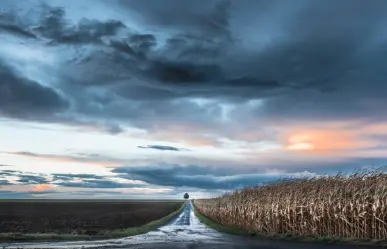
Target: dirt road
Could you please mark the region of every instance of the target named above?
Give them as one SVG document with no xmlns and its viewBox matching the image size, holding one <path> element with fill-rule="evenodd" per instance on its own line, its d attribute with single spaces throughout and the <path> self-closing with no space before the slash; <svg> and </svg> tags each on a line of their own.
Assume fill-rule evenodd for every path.
<svg viewBox="0 0 387 249">
<path fill-rule="evenodd" d="M 143 249 L 155 249 L 160 248 L 171 249 L 175 248 L 184 249 L 201 249 L 222 248 L 229 249 L 233 248 L 244 249 L 300 249 L 347 249 L 376 248 L 374 247 L 347 245 L 332 245 L 275 241 L 241 237 L 220 233 L 201 224 L 193 212 L 191 203 L 188 202 L 183 212 L 174 220 L 169 224 L 162 227 L 154 231 L 144 234 L 125 238 L 100 241 L 45 243 L 2 244 L 0 244 L 0 248 L 5 248 L 9 249 L 14 248 L 103 248 L 120 248 Z"/>
</svg>

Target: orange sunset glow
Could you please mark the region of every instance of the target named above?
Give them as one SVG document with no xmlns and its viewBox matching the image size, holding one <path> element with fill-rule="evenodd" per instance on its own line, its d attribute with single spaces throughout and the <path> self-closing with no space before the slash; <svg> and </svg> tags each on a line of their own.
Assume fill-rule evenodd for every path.
<svg viewBox="0 0 387 249">
<path fill-rule="evenodd" d="M 52 189 L 52 186 L 49 184 L 38 184 L 30 191 L 39 192 L 44 191 Z"/>
<path fill-rule="evenodd" d="M 0 0 L 0 144 L 0 198 L 59 197 L 93 198 L 84 192 L 95 190 L 95 198 L 106 195 L 116 198 L 128 198 L 127 194 L 107 193 L 136 187 L 153 188 L 155 198 L 176 198 L 180 193 L 193 190 L 205 196 L 264 183 L 267 177 L 261 175 L 271 171 L 270 179 L 280 179 L 283 175 L 328 174 L 366 167 L 387 166 L 387 90 L 385 65 L 387 37 L 383 28 L 387 23 L 387 1 L 377 0 L 371 5 L 365 0 L 319 1 L 243 0 L 183 1 L 179 0 L 147 1 L 125 0 L 51 0 Z M 160 187 L 171 188 L 170 192 L 158 193 Z M 129 181 L 143 181 L 140 185 Z"/>
<path fill-rule="evenodd" d="M 296 132 L 288 136 L 287 141 L 286 149 L 291 150 L 312 153 L 323 153 L 339 154 L 344 152 L 348 150 L 358 149 L 364 147 L 372 145 L 372 142 L 368 141 L 364 141 L 360 140 L 358 134 L 355 132 L 337 131 L 311 130 L 307 131 Z"/>
</svg>

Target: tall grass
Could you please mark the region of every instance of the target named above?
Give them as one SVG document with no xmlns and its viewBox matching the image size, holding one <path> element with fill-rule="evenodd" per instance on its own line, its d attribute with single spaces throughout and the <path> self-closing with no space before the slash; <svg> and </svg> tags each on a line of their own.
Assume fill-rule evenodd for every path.
<svg viewBox="0 0 387 249">
<path fill-rule="evenodd" d="M 264 186 L 247 188 L 233 192 L 217 198 L 196 200 L 195 205 L 198 211 L 213 220 L 223 225 L 242 229 L 261 234 L 292 234 L 298 236 L 327 236 L 334 237 L 383 240 L 387 238 L 387 174 L 378 172 L 359 173 L 349 176 L 340 175 L 309 179 L 284 180 Z"/>
</svg>

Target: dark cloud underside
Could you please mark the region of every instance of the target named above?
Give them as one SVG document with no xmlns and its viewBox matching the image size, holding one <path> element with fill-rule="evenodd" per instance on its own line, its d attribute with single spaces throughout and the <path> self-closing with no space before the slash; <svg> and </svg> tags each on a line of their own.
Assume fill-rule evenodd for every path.
<svg viewBox="0 0 387 249">
<path fill-rule="evenodd" d="M 205 189 L 229 189 L 242 188 L 248 186 L 257 186 L 286 177 L 287 176 L 276 175 L 252 174 L 244 174 L 236 175 L 221 169 L 214 169 L 212 170 L 205 167 L 195 166 L 183 166 L 176 165 L 172 166 L 143 166 L 139 167 L 133 166 L 116 168 L 112 171 L 121 175 L 119 176 L 125 179 L 139 180 L 156 185 L 178 187 L 189 187 Z"/>
<path fill-rule="evenodd" d="M 176 141 L 196 145 L 220 146 L 225 154 L 239 146 L 248 151 L 248 157 L 262 144 L 274 144 L 282 149 L 289 138 L 282 135 L 295 127 L 299 130 L 314 130 L 316 125 L 334 130 L 342 124 L 378 124 L 386 121 L 387 91 L 386 57 L 387 53 L 387 0 L 340 0 L 311 1 L 307 0 L 200 0 L 192 1 L 170 0 L 157 1 L 145 0 L 94 0 L 92 5 L 66 0 L 51 1 L 21 0 L 1 0 L 0 8 L 0 117 L 78 126 L 115 135 L 123 133 L 134 127 L 145 131 L 144 137 L 156 140 L 138 148 L 179 157 L 187 149 L 165 145 Z M 318 156 L 315 162 L 297 151 L 265 161 L 266 150 L 261 160 L 259 152 L 254 155 L 254 166 L 246 167 L 242 164 L 211 167 L 171 165 L 120 167 L 109 172 L 122 179 L 91 174 L 58 174 L 44 175 L 3 170 L 0 175 L 0 186 L 48 184 L 67 188 L 104 189 L 140 188 L 147 184 L 131 183 L 127 180 L 139 180 L 151 185 L 175 188 L 192 188 L 205 190 L 230 189 L 260 184 L 277 179 L 279 175 L 265 175 L 256 169 L 268 169 L 267 162 L 281 172 L 301 172 L 312 168 L 316 171 L 384 163 L 386 159 L 355 154 L 350 158 L 335 158 L 326 162 Z M 20 151 L 6 153 L 10 155 L 61 161 L 102 164 L 127 165 L 127 160 L 94 154 L 79 154 L 56 155 Z M 385 127 L 374 127 L 375 133 L 358 141 L 369 151 L 384 149 Z M 357 142 L 363 134 L 347 135 Z M 192 158 L 202 150 L 192 150 Z M 8 196 L 8 192 L 0 190 L 0 196 Z M 213 158 L 223 156 L 214 152 Z M 22 196 L 31 196 L 28 191 Z"/>
<path fill-rule="evenodd" d="M 18 75 L 16 71 L 9 66 L 7 66 L 0 58 L 0 110 L 4 115 L 8 115 L 13 117 L 30 118 L 34 118 L 37 116 L 42 116 L 51 115 L 55 113 L 66 109 L 69 105 L 69 103 L 53 89 L 42 85 L 37 82 L 28 79 Z"/>
<path fill-rule="evenodd" d="M 145 149 L 151 149 L 163 151 L 187 151 L 187 149 L 172 147 L 174 146 L 157 145 L 148 145 L 146 146 L 138 146 L 138 148 Z"/>
<path fill-rule="evenodd" d="M 123 132 L 119 123 L 144 127 L 157 120 L 217 124 L 221 112 L 207 114 L 196 104 L 187 100 L 191 98 L 205 98 L 216 99 L 223 103 L 261 99 L 265 101 L 260 110 L 253 110 L 250 115 L 291 118 L 316 117 L 334 118 L 341 115 L 378 117 L 383 109 L 386 75 L 382 63 L 386 54 L 384 47 L 387 40 L 382 28 L 386 23 L 385 12 L 387 5 L 384 1 L 376 1 L 371 6 L 362 1 L 327 1 L 312 4 L 306 1 L 295 1 L 290 7 L 285 1 L 199 1 L 195 2 L 167 1 L 162 4 L 133 1 L 112 1 L 111 5 L 124 11 L 142 13 L 135 20 L 147 27 L 156 27 L 164 31 L 164 37 L 148 31 L 134 31 L 129 21 L 112 18 L 103 20 L 86 18 L 72 21 L 70 9 L 45 4 L 33 6 L 36 17 L 29 20 L 15 11 L 3 14 L 0 21 L 0 29 L 5 35 L 16 36 L 25 41 L 36 40 L 50 48 L 68 48 L 67 52 L 59 54 L 62 59 L 62 68 L 55 77 L 59 77 L 61 84 L 57 85 L 63 96 L 55 90 L 37 83 L 38 79 L 25 78 L 5 63 L 0 64 L 2 75 L 0 108 L 6 115 L 26 118 L 51 115 L 51 120 L 64 121 L 55 113 L 67 111 L 70 101 L 73 105 L 71 111 L 66 113 L 66 119 L 74 121 L 88 119 L 93 122 L 109 118 L 115 122 L 107 131 L 113 134 Z M 368 103 L 371 99 L 379 99 L 379 104 Z M 190 115 L 195 116 L 195 121 L 190 120 Z M 252 8 L 258 12 L 253 16 Z"/>
</svg>

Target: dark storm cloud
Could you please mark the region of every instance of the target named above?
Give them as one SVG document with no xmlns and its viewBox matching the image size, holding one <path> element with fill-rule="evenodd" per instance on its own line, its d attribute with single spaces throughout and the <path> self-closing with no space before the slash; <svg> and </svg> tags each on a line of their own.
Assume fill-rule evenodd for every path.
<svg viewBox="0 0 387 249">
<path fill-rule="evenodd" d="M 45 177 L 33 175 L 19 175 L 19 179 L 17 180 L 19 183 L 26 184 L 46 184 L 50 182 L 45 178 Z"/>
<path fill-rule="evenodd" d="M 20 171 L 10 170 L 0 170 L 0 175 L 13 175 L 19 172 Z"/>
<path fill-rule="evenodd" d="M 174 146 L 157 145 L 148 145 L 146 146 L 138 146 L 138 148 L 145 149 L 152 149 L 164 151 L 187 151 L 187 149 L 172 147 Z"/>
<path fill-rule="evenodd" d="M 176 84 L 177 83 L 185 84 L 200 83 L 211 83 L 211 81 L 218 80 L 221 76 L 220 68 L 216 65 L 196 65 L 192 63 L 185 63 L 187 64 L 169 62 L 163 61 L 165 62 L 157 62 L 153 63 L 152 68 L 147 73 L 154 76 L 153 77 L 161 82 Z"/>
<path fill-rule="evenodd" d="M 382 35 L 380 28 L 385 22 L 382 11 L 386 9 L 386 3 L 379 1 L 374 5 L 370 6 L 361 1 L 333 3 L 332 1 L 324 1 L 324 3 L 308 3 L 304 1 L 295 2 L 294 13 L 288 22 L 282 22 L 282 38 L 274 41 L 262 50 L 249 50 L 241 49 L 239 54 L 235 53 L 235 63 L 228 61 L 222 61 L 217 66 L 223 66 L 232 72 L 240 75 L 235 78 L 241 80 L 224 79 L 220 76 L 214 76 L 201 72 L 201 65 L 191 61 L 192 65 L 177 64 L 173 67 L 160 65 L 157 69 L 163 72 L 156 75 L 160 81 L 173 83 L 177 82 L 186 83 L 207 83 L 204 89 L 212 89 L 211 79 L 220 84 L 216 86 L 217 91 L 213 91 L 212 95 L 206 95 L 205 90 L 202 96 L 220 96 L 225 93 L 223 88 L 237 89 L 244 83 L 243 91 L 233 93 L 248 98 L 259 97 L 263 91 L 261 82 L 271 82 L 271 84 L 262 84 L 270 89 L 282 88 L 291 89 L 294 95 L 303 89 L 318 90 L 315 95 L 327 93 L 320 98 L 323 103 L 332 95 L 336 95 L 343 102 L 352 95 L 360 95 L 359 89 L 348 87 L 343 88 L 341 84 L 351 84 L 351 73 L 355 70 L 361 74 L 371 76 L 372 72 L 371 67 L 376 66 L 384 55 L 382 47 L 370 42 Z M 189 14 L 198 9 L 203 10 L 205 3 L 201 2 L 196 3 L 194 8 L 192 3 L 172 2 L 161 5 L 161 10 L 138 3 L 129 2 L 128 5 L 142 11 L 149 22 L 158 23 L 163 26 L 183 26 L 193 20 Z M 168 15 L 176 22 L 170 21 L 166 24 L 161 21 L 175 4 L 181 5 L 183 15 Z M 289 7 L 282 1 L 274 1 L 278 7 L 265 7 L 265 10 L 272 10 L 273 14 L 286 13 L 284 8 Z M 255 5 L 251 2 L 241 1 L 233 3 L 237 9 L 239 2 L 242 10 L 250 13 L 246 5 Z M 174 39 L 174 45 L 181 45 L 185 48 L 189 47 L 184 42 Z M 355 85 L 363 85 L 368 83 L 366 77 Z M 362 63 L 368 57 L 371 64 L 367 66 Z M 380 67 L 377 71 L 378 76 L 382 76 L 383 72 Z M 355 10 L 347 8 L 349 4 L 356 6 Z M 377 59 L 376 54 L 372 55 L 376 51 L 382 52 Z M 190 89 L 193 94 L 198 90 L 194 87 Z M 368 96 L 377 94 L 371 90 Z M 285 102 L 288 103 L 293 102 L 296 97 Z M 223 60 L 232 58 L 222 55 Z M 341 94 L 340 91 L 351 92 L 348 94 Z M 263 5 L 263 0 L 256 5 Z M 370 50 L 363 50 L 370 47 L 374 48 Z M 234 15 L 236 24 L 238 17 Z M 277 103 L 274 98 L 273 107 Z M 269 109 L 272 103 L 267 103 Z M 258 30 L 257 36 L 262 35 Z M 333 15 L 333 19 L 327 18 Z M 184 85 L 189 89 L 189 85 Z M 353 99 L 349 99 L 352 104 Z"/>
<path fill-rule="evenodd" d="M 146 186 L 142 184 L 137 184 L 121 183 L 109 180 L 100 180 L 88 179 L 84 179 L 80 182 L 73 182 L 69 181 L 61 182 L 54 182 L 53 184 L 60 186 L 67 187 L 88 188 L 129 188 L 142 187 Z"/>
<path fill-rule="evenodd" d="M 11 184 L 9 181 L 5 180 L 0 180 L 0 186 L 12 185 Z"/>
<path fill-rule="evenodd" d="M 159 129 L 169 124 L 188 124 L 197 123 L 199 119 L 208 124 L 211 123 L 217 123 L 220 121 L 212 118 L 217 117 L 222 111 L 219 103 L 210 103 L 202 105 L 193 102 L 188 99 L 174 99 L 154 100 L 146 95 L 150 92 L 145 89 L 145 92 L 140 92 L 139 95 L 143 94 L 144 98 L 136 100 L 117 101 L 109 105 L 95 105 L 89 102 L 77 108 L 78 112 L 90 117 L 99 118 L 109 117 L 113 120 L 129 123 L 132 125 L 145 129 L 150 129 L 153 127 L 159 127 Z M 129 92 L 130 88 L 126 88 L 130 95 L 139 97 L 136 92 Z M 125 90 L 119 91 L 123 95 Z"/>
<path fill-rule="evenodd" d="M 33 32 L 26 27 L 24 27 L 17 15 L 13 12 L 5 13 L 0 12 L 0 34 L 4 32 L 9 34 L 12 35 L 19 36 L 25 38 L 31 38 L 36 39 L 37 37 Z"/>
<path fill-rule="evenodd" d="M 280 173 L 270 174 L 264 173 L 255 167 L 251 167 L 239 165 L 239 168 L 234 165 L 230 167 L 223 166 L 217 167 L 188 165 L 190 166 L 174 165 L 140 166 L 132 166 L 120 167 L 112 170 L 112 172 L 117 173 L 119 178 L 143 181 L 153 185 L 166 186 L 178 188 L 183 187 L 189 187 L 201 189 L 207 189 L 230 190 L 251 186 L 258 186 L 284 179 L 288 179 L 318 177 L 326 175 L 335 175 L 339 172 L 346 174 L 351 174 L 354 169 L 361 170 L 377 169 L 382 167 L 386 168 L 387 162 L 386 158 L 353 158 L 351 159 L 339 159 L 326 162 L 322 162 L 317 160 L 313 162 L 302 162 L 290 160 L 279 161 L 271 164 L 272 168 L 287 173 Z M 268 166 L 257 162 L 257 165 L 261 165 L 263 170 Z"/>
<path fill-rule="evenodd" d="M 46 184 L 50 183 L 50 181 L 47 177 L 47 176 L 25 172 L 10 170 L 0 170 L 0 185 L 19 185 L 40 184 Z M 11 182 L 7 179 L 3 178 L 8 176 L 9 177 L 13 177 L 14 182 Z"/>
<path fill-rule="evenodd" d="M 34 27 L 34 31 L 45 38 L 51 39 L 51 42 L 65 44 L 74 44 L 102 43 L 101 38 L 108 36 L 114 36 L 120 29 L 126 26 L 120 21 L 114 20 L 110 20 L 102 22 L 97 20 L 82 19 L 76 24 L 70 23 L 65 19 L 66 12 L 63 7 L 55 7 L 45 4 L 41 6 L 41 13 L 38 27 Z"/>
<path fill-rule="evenodd" d="M 200 124 L 204 126 L 219 127 L 222 113 L 219 106 L 215 105 L 209 110 L 189 101 L 193 97 L 207 98 L 225 103 L 255 99 L 264 99 L 264 103 L 257 108 L 236 110 L 230 120 L 242 113 L 251 117 L 293 119 L 332 119 L 353 117 L 358 118 L 381 119 L 384 112 L 387 75 L 384 68 L 387 39 L 385 30 L 387 2 L 375 0 L 372 5 L 360 0 L 348 1 L 280 1 L 186 1 L 171 0 L 161 2 L 133 1 L 110 1 L 111 7 L 119 8 L 129 18 L 121 20 L 116 16 L 109 19 L 71 19 L 71 8 L 45 5 L 33 8 L 38 14 L 38 21 L 27 22 L 22 15 L 0 18 L 0 31 L 30 40 L 49 40 L 50 49 L 57 47 L 61 61 L 58 73 L 58 89 L 73 104 L 65 119 L 56 116 L 51 118 L 61 122 L 80 123 L 84 120 L 96 123 L 108 119 L 109 126 L 103 131 L 115 134 L 123 131 L 122 125 L 128 124 L 147 129 L 156 125 L 154 121 L 181 124 Z M 23 116 L 29 105 L 28 113 L 35 113 L 34 108 L 51 115 L 67 109 L 68 105 L 54 90 L 37 84 L 27 84 L 18 77 L 20 83 L 6 86 L 21 95 L 13 95 L 5 102 L 0 100 L 0 109 L 9 116 Z M 37 93 L 25 96 L 24 91 Z M 132 23 L 136 23 L 138 27 L 133 31 Z M 1 90 L 1 97 L 8 91 Z"/>
<path fill-rule="evenodd" d="M 87 188 L 85 189 L 91 188 L 108 189 L 125 188 L 129 188 L 144 187 L 144 184 L 126 183 L 121 183 L 114 180 L 109 180 L 109 177 L 105 176 L 90 174 L 52 174 L 53 179 L 50 183 L 57 186 L 67 187 L 82 188 Z"/>
<path fill-rule="evenodd" d="M 11 185 L 25 185 L 48 184 L 58 186 L 66 187 L 81 188 L 97 188 L 104 189 L 127 188 L 131 188 L 142 187 L 146 186 L 145 184 L 129 183 L 124 183 L 118 182 L 114 179 L 110 179 L 110 177 L 106 176 L 91 174 L 48 174 L 44 175 L 25 172 L 20 171 L 2 170 L 0 173 L 0 186 Z M 10 182 L 6 179 L 1 179 L 1 176 L 7 176 L 18 177 L 14 182 Z M 36 193 L 33 190 L 32 193 Z M 39 193 L 43 193 L 40 190 Z"/>
<path fill-rule="evenodd" d="M 148 24 L 166 29 L 173 29 L 181 32 L 187 30 L 187 33 L 192 33 L 192 31 L 198 31 L 209 36 L 224 36 L 228 37 L 229 33 L 229 22 L 231 1 L 197 1 L 193 2 L 187 1 L 170 0 L 162 2 L 154 2 L 151 4 L 145 1 L 130 1 L 119 0 L 120 5 L 134 11 L 142 14 L 141 21 Z"/>
<path fill-rule="evenodd" d="M 70 104 L 53 89 L 42 85 L 37 82 L 28 79 L 18 74 L 19 73 L 7 65 L 0 59 L 0 112 L 7 116 L 27 118 L 34 118 L 37 116 L 44 116 L 65 110 Z"/>
<path fill-rule="evenodd" d="M 372 90 L 382 83 L 385 76 L 381 67 L 377 66 L 384 56 L 382 46 L 374 43 L 381 36 L 380 29 L 385 21 L 382 9 L 386 9 L 386 3 L 378 2 L 378 7 L 363 6 L 364 2 L 357 1 L 352 2 L 358 9 L 351 11 L 346 7 L 349 2 L 334 3 L 330 1 L 313 5 L 299 0 L 294 7 L 290 9 L 289 20 L 279 22 L 282 39 L 276 39 L 262 48 L 245 48 L 238 42 L 225 42 L 218 36 L 208 35 L 209 26 L 204 17 L 196 14 L 207 11 L 210 16 L 217 12 L 224 13 L 218 17 L 212 17 L 220 26 L 227 27 L 231 34 L 238 34 L 237 27 L 233 29 L 231 23 L 237 24 L 245 18 L 251 18 L 248 5 L 255 3 L 241 1 L 232 3 L 230 7 L 217 7 L 212 3 L 197 3 L 169 2 L 158 7 L 136 2 L 122 2 L 122 4 L 142 13 L 146 22 L 166 28 L 172 28 L 181 34 L 171 36 L 167 41 L 167 46 L 156 52 L 156 56 L 147 57 L 144 72 L 135 70 L 138 77 L 153 80 L 154 84 L 123 84 L 111 90 L 129 99 L 141 101 L 164 100 L 158 104 L 167 106 L 169 100 L 180 98 L 196 97 L 236 99 L 249 99 L 265 97 L 266 104 L 259 114 L 268 116 L 285 114 L 302 116 L 323 114 L 329 117 L 329 112 L 333 105 L 340 106 L 331 112 L 343 113 L 348 111 L 366 84 L 375 86 L 365 92 L 364 98 L 378 97 L 379 92 Z M 277 5 L 263 2 L 256 4 L 277 15 L 281 13 L 288 14 L 285 2 L 277 1 Z M 173 12 L 172 6 L 181 5 L 183 15 Z M 184 35 L 184 27 L 197 32 L 192 35 Z M 136 55 L 128 46 L 126 54 Z M 255 38 L 264 35 L 257 30 Z M 242 18 L 242 10 L 250 14 Z M 334 15 L 335 19 L 330 22 L 328 17 Z M 286 105 L 291 109 L 283 114 Z M 375 115 L 381 111 L 373 108 Z M 359 12 L 364 7 L 368 12 Z M 368 76 L 372 78 L 372 82 L 367 81 Z M 233 16 L 226 13 L 235 11 Z M 339 10 L 346 14 L 338 15 Z M 363 112 L 369 107 L 362 107 Z M 137 119 L 141 119 L 142 115 L 138 115 Z M 254 38 L 250 33 L 248 38 Z M 138 112 L 138 108 L 131 111 Z"/>
<path fill-rule="evenodd" d="M 106 132 L 107 132 L 114 135 L 117 134 L 124 132 L 124 129 L 119 125 L 115 124 L 111 124 L 107 127 Z"/>
<path fill-rule="evenodd" d="M 19 26 L 13 24 L 1 23 L 0 21 L 0 31 L 7 32 L 14 35 L 21 36 L 27 38 L 37 38 L 35 34 L 31 32 L 27 31 L 23 29 Z"/>
<path fill-rule="evenodd" d="M 287 176 L 276 175 L 254 174 L 244 174 L 236 175 L 221 169 L 209 169 L 205 167 L 193 166 L 184 166 L 174 165 L 172 166 L 133 166 L 116 168 L 112 172 L 120 174 L 120 177 L 127 179 L 144 181 L 150 184 L 174 187 L 191 187 L 205 189 L 231 189 L 242 188 L 246 186 L 255 186 L 277 180 Z"/>
<path fill-rule="evenodd" d="M 151 34 L 134 34 L 129 38 L 119 41 L 114 40 L 110 41 L 110 47 L 111 47 L 118 51 L 130 55 L 128 56 L 132 56 L 137 59 L 146 59 L 146 56 L 156 44 L 156 38 Z"/>
<path fill-rule="evenodd" d="M 99 175 L 91 174 L 52 174 L 53 178 L 54 181 L 59 180 L 72 180 L 80 178 L 83 179 L 93 179 L 93 180 L 97 179 L 101 180 L 105 178 L 104 177 Z"/>
<path fill-rule="evenodd" d="M 87 116 L 95 121 L 110 116 L 118 121 L 132 120 L 132 125 L 143 126 L 163 113 L 170 113 L 168 119 L 175 122 L 178 115 L 181 122 L 192 122 L 190 117 L 202 116 L 202 120 L 210 120 L 201 114 L 203 109 L 193 103 L 182 101 L 177 105 L 171 102 L 177 99 L 193 97 L 208 97 L 227 96 L 238 99 L 244 92 L 255 95 L 263 91 L 277 88 L 280 84 L 253 76 L 243 77 L 227 77 L 218 61 L 201 62 L 200 59 L 212 60 L 214 54 L 221 55 L 224 47 L 224 32 L 229 31 L 229 13 L 230 7 L 228 2 L 220 2 L 216 4 L 205 5 L 205 15 L 191 16 L 192 20 L 185 23 L 200 31 L 192 35 L 184 34 L 178 34 L 168 38 L 166 47 L 158 51 L 153 51 L 158 39 L 153 34 L 131 34 L 122 22 L 117 20 L 105 22 L 83 19 L 77 23 L 73 23 L 67 19 L 65 8 L 46 5 L 41 8 L 39 21 L 32 30 L 39 36 L 51 39 L 51 45 L 60 44 L 98 44 L 114 50 L 95 50 L 84 58 L 76 56 L 73 67 L 68 65 L 63 67 L 66 72 L 63 79 L 66 84 L 62 85 L 62 91 L 66 93 L 74 104 L 73 111 L 78 112 L 68 118 L 69 122 L 78 123 L 78 117 Z M 98 99 L 107 99 L 95 96 L 90 86 L 106 86 L 104 96 L 110 96 L 109 102 L 99 103 Z M 104 131 L 114 134 L 124 131 L 118 124 L 112 124 Z M 125 36 L 113 37 L 121 30 L 125 30 Z M 111 37 L 110 41 L 105 44 L 101 38 Z M 116 95 L 127 98 L 117 102 Z M 59 122 L 64 122 L 63 118 L 54 117 Z M 71 86 L 71 81 L 82 87 Z M 103 69 L 99 70 L 97 65 L 105 65 Z M 135 83 L 135 81 L 146 82 L 151 84 Z M 122 81 L 117 85 L 112 83 L 116 81 Z M 29 27 L 19 27 L 25 31 Z M 156 109 L 154 101 L 158 101 Z M 66 75 L 72 75 L 70 80 Z M 212 111 L 208 116 L 213 116 Z M 149 105 L 154 106 L 150 110 Z M 88 75 L 86 80 L 84 74 Z M 191 108 L 191 112 L 186 111 Z"/>
</svg>

